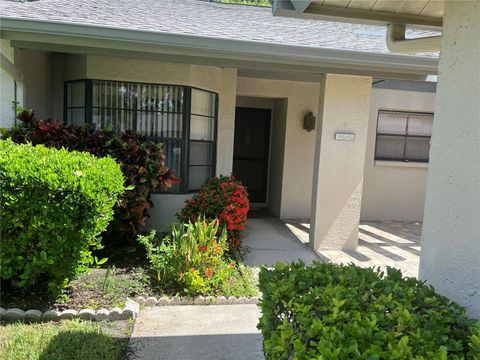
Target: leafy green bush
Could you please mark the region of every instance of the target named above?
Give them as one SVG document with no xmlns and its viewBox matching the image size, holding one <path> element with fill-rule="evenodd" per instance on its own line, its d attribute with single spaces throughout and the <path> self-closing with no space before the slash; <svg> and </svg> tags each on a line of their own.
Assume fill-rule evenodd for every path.
<svg viewBox="0 0 480 360">
<path fill-rule="evenodd" d="M 88 152 L 98 157 L 112 157 L 119 163 L 124 176 L 127 189 L 117 203 L 114 210 L 114 217 L 107 230 L 109 237 L 116 240 L 120 238 L 134 240 L 138 232 L 146 230 L 146 221 L 149 216 L 148 211 L 153 205 L 151 198 L 151 193 L 168 189 L 179 181 L 174 175 L 173 170 L 166 166 L 162 145 L 148 140 L 143 134 L 132 131 L 127 131 L 117 134 L 108 130 L 95 131 L 87 125 L 83 126 L 66 125 L 62 122 L 49 119 L 45 120 L 36 118 L 34 111 L 23 111 L 18 114 L 19 125 L 5 132 L 4 136 L 9 137 L 16 143 L 25 143 L 30 142 L 35 145 L 40 144 L 51 147 Z"/>
<path fill-rule="evenodd" d="M 11 140 L 1 140 L 0 145 L 0 233 L 1 239 L 0 256 L 1 260 L 0 277 L 25 286 L 37 284 L 41 287 L 47 284 L 50 290 L 55 290 L 66 285 L 73 275 L 83 270 L 94 261 L 90 249 L 101 245 L 97 237 L 107 226 L 113 215 L 113 207 L 117 199 L 123 192 L 123 177 L 119 167 L 112 158 L 99 159 L 87 153 L 71 152 L 38 146 L 14 144 Z"/>
<path fill-rule="evenodd" d="M 139 236 L 139 240 L 146 248 L 152 268 L 156 273 L 159 284 L 164 289 L 184 292 L 188 295 L 211 294 L 220 294 L 230 296 L 247 295 L 255 295 L 256 291 L 252 283 L 253 277 L 251 271 L 231 260 L 225 259 L 224 254 L 227 248 L 227 234 L 225 230 L 218 235 L 218 222 L 215 218 L 213 221 L 207 222 L 203 217 L 192 223 L 178 223 L 173 225 L 170 233 L 162 239 L 153 231 L 147 236 Z"/>
<path fill-rule="evenodd" d="M 386 275 L 373 269 L 364 269 L 353 266 L 341 266 L 316 262 L 310 268 L 300 262 L 288 265 L 277 264 L 274 270 L 261 269 L 260 278 L 260 289 L 263 293 L 262 316 L 259 326 L 263 333 L 265 354 L 267 359 L 433 359 L 478 359 L 480 347 L 479 329 L 468 320 L 462 307 L 435 293 L 432 288 L 413 278 L 402 278 L 400 270 L 388 269 Z"/>
</svg>

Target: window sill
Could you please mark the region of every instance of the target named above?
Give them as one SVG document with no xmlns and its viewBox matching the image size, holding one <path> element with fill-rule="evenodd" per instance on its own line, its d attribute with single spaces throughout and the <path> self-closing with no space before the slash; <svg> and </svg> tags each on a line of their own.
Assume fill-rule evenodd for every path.
<svg viewBox="0 0 480 360">
<path fill-rule="evenodd" d="M 395 161 L 391 161 L 375 160 L 374 164 L 375 166 L 384 167 L 393 167 L 414 168 L 428 168 L 428 163 L 422 162 L 411 162 Z"/>
</svg>

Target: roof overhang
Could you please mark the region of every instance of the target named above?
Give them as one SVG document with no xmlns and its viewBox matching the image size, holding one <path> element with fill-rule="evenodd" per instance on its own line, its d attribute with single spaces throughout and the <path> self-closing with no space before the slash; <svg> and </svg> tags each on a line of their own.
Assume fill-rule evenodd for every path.
<svg viewBox="0 0 480 360">
<path fill-rule="evenodd" d="M 414 0 L 410 1 L 394 0 L 273 0 L 273 14 L 279 16 L 295 17 L 336 21 L 357 22 L 378 25 L 384 25 L 390 23 L 411 25 L 418 27 L 435 28 L 438 30 L 442 25 L 445 0 Z"/>
<path fill-rule="evenodd" d="M 205 37 L 115 28 L 92 25 L 66 23 L 7 17 L 1 19 L 1 38 L 9 39 L 14 47 L 64 53 L 85 54 L 96 54 L 114 56 L 134 57 L 164 61 L 210 65 L 260 71 L 271 71 L 311 74 L 331 72 L 374 76 L 378 78 L 388 78 L 412 80 L 423 80 L 428 75 L 437 73 L 438 59 L 421 57 L 305 47 L 237 40 Z"/>
</svg>

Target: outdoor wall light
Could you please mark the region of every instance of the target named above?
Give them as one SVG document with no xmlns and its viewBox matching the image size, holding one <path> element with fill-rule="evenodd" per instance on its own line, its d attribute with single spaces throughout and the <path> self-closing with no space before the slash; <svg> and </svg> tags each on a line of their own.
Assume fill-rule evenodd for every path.
<svg viewBox="0 0 480 360">
<path fill-rule="evenodd" d="M 303 127 L 303 129 L 309 132 L 315 129 L 316 115 L 315 117 L 311 111 L 304 116 Z"/>
</svg>

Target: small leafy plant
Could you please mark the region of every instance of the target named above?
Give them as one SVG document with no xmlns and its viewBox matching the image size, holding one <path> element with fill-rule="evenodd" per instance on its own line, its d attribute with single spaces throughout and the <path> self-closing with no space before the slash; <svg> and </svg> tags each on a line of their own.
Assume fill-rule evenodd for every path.
<svg viewBox="0 0 480 360">
<path fill-rule="evenodd" d="M 203 294 L 208 295 L 220 294 L 225 295 L 255 295 L 256 290 L 253 284 L 253 274 L 243 267 L 239 267 L 236 262 L 225 258 L 225 252 L 227 248 L 227 230 L 219 231 L 219 222 L 215 219 L 207 222 L 202 216 L 193 223 L 178 223 L 173 225 L 170 233 L 162 239 L 154 231 L 146 236 L 139 236 L 139 241 L 145 246 L 151 265 L 157 276 L 157 280 L 163 290 L 179 291 L 191 296 Z"/>
<path fill-rule="evenodd" d="M 177 216 L 183 222 L 195 221 L 202 216 L 208 220 L 219 219 L 219 230 L 226 228 L 228 233 L 228 245 L 231 250 L 238 250 L 241 244 L 242 232 L 247 221 L 247 216 L 249 209 L 249 202 L 247 190 L 242 183 L 233 177 L 222 176 L 210 179 L 194 197 L 187 201 L 186 206 Z"/>
<path fill-rule="evenodd" d="M 365 269 L 354 266 L 342 266 L 315 262 L 310 268 L 300 262 L 287 265 L 278 263 L 274 270 L 262 269 L 260 275 L 260 289 L 263 293 L 262 316 L 259 326 L 263 333 L 265 359 L 369 359 L 374 360 L 387 359 L 416 360 L 437 359 L 477 359 L 480 352 L 479 325 L 466 317 L 464 308 L 435 293 L 434 289 L 413 278 L 403 278 L 400 271 L 389 268 L 386 274 L 374 269 Z"/>
<path fill-rule="evenodd" d="M 47 285 L 49 290 L 54 292 L 65 287 L 76 274 L 86 270 L 88 266 L 104 262 L 92 256 L 91 250 L 101 246 L 99 236 L 106 228 L 113 215 L 113 207 L 118 197 L 124 193 L 123 177 L 119 167 L 112 158 L 99 159 L 87 153 L 71 152 L 64 149 L 59 150 L 42 146 L 18 145 L 9 140 L 1 140 L 0 145 L 0 235 L 1 239 L 0 256 L 1 261 L 0 274 L 1 279 L 8 280 L 21 287 L 36 285 L 41 288 Z"/>
</svg>

